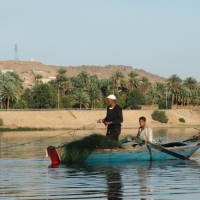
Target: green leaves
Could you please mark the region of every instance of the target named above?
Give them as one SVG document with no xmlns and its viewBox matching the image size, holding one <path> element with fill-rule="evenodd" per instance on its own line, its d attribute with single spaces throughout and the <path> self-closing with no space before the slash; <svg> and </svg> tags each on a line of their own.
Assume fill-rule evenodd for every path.
<svg viewBox="0 0 200 200">
<path fill-rule="evenodd" d="M 87 108 L 89 107 L 89 101 L 90 101 L 89 97 L 87 93 L 82 91 L 79 91 L 75 92 L 75 93 L 73 97 L 74 97 L 74 102 L 72 103 L 77 104 L 79 104 L 79 107 L 81 110 L 83 105 L 86 109 Z"/>
<path fill-rule="evenodd" d="M 158 93 L 156 86 L 151 86 L 148 91 L 147 94 L 147 100 L 150 101 L 153 106 L 154 104 L 157 99 L 159 95 L 159 91 Z"/>
<path fill-rule="evenodd" d="M 115 71 L 112 77 L 114 81 L 114 86 L 117 93 L 119 92 L 119 87 L 120 87 L 124 86 L 125 82 L 124 79 L 124 75 L 121 71 L 117 70 L 118 71 Z"/>
<path fill-rule="evenodd" d="M 139 82 L 140 81 L 136 78 L 138 75 L 139 74 L 134 71 L 131 71 L 128 75 L 129 77 L 129 81 L 128 79 L 127 86 L 130 91 L 132 91 L 134 89 L 138 88 Z"/>
<path fill-rule="evenodd" d="M 55 89 L 49 84 L 41 84 L 34 88 L 33 95 L 33 97 L 32 108 L 36 108 L 38 109 L 45 108 L 49 109 L 52 108 L 56 108 L 57 106 L 57 93 Z"/>
<path fill-rule="evenodd" d="M 137 90 L 134 90 L 128 94 L 127 99 L 127 107 L 131 107 L 133 109 L 138 109 L 138 106 L 141 105 L 145 105 L 146 103 L 145 97 L 141 92 Z"/>
<path fill-rule="evenodd" d="M 27 102 L 24 100 L 20 99 L 16 105 L 15 104 L 15 109 L 27 109 L 28 107 Z"/>
<path fill-rule="evenodd" d="M 195 78 L 189 77 L 182 81 L 180 77 L 174 74 L 164 83 L 151 83 L 148 78 L 144 76 L 140 77 L 139 71 L 133 70 L 128 73 L 117 70 L 110 74 L 108 78 L 104 79 L 99 79 L 98 75 L 90 75 L 88 71 L 82 71 L 76 76 L 68 77 L 66 68 L 59 68 L 57 72 L 56 78 L 47 84 L 43 84 L 42 79 L 42 75 L 38 74 L 34 74 L 35 82 L 35 87 L 23 90 L 22 81 L 19 76 L 19 75 L 14 72 L 8 72 L 4 74 L 0 74 L 0 95 L 2 99 L 2 103 L 1 107 L 5 109 L 10 107 L 20 109 L 27 108 L 56 108 L 58 104 L 58 96 L 59 98 L 59 108 L 103 108 L 107 107 L 106 97 L 110 94 L 114 93 L 117 97 L 117 103 L 123 108 L 130 107 L 134 109 L 138 108 L 138 105 L 155 104 L 159 104 L 159 108 L 165 109 L 167 103 L 167 108 L 171 108 L 171 105 L 176 104 L 182 106 L 190 105 L 195 106 L 200 104 L 200 89 Z M 50 85 L 49 89 L 46 85 Z M 44 98 L 46 94 L 48 98 Z"/>
<path fill-rule="evenodd" d="M 168 119 L 165 113 L 165 111 L 163 111 L 155 110 L 152 114 L 152 118 L 153 120 L 158 121 L 162 123 L 167 123 L 168 121 Z"/>
<path fill-rule="evenodd" d="M 15 72 L 8 72 L 0 74 L 0 92 L 2 103 L 1 101 L 2 105 L 0 105 L 4 108 L 10 109 L 9 108 L 11 103 L 13 104 L 17 102 L 20 98 L 20 96 L 22 92 L 23 87 L 22 85 L 22 81 L 19 77 Z"/>
</svg>

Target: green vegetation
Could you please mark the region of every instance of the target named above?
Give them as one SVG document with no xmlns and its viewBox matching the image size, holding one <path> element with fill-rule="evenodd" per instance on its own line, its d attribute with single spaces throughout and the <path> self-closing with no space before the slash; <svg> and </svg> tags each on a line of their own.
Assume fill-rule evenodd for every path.
<svg viewBox="0 0 200 200">
<path fill-rule="evenodd" d="M 0 126 L 4 125 L 3 124 L 3 119 L 0 118 Z"/>
<path fill-rule="evenodd" d="M 0 131 L 2 132 L 17 131 L 43 131 L 50 130 L 54 130 L 53 128 L 49 128 L 43 127 L 45 128 L 40 128 L 26 127 L 20 127 L 14 128 L 4 127 L 0 127 Z"/>
<path fill-rule="evenodd" d="M 67 108 L 76 108 L 80 109 L 87 108 L 106 108 L 107 104 L 106 97 L 110 94 L 114 93 L 117 97 L 117 103 L 123 108 L 137 109 L 141 105 L 152 105 L 157 104 L 160 109 L 170 109 L 173 105 L 188 106 L 195 106 L 200 105 L 200 89 L 195 78 L 189 77 L 182 81 L 179 76 L 173 75 L 167 79 L 166 83 L 151 83 L 147 77 L 140 77 L 138 73 L 134 70 L 126 74 L 121 71 L 117 70 L 106 79 L 100 79 L 95 75 L 91 75 L 87 72 L 83 71 L 76 76 L 68 77 L 66 68 L 61 68 L 57 71 L 56 78 L 48 83 L 42 83 L 42 75 L 33 73 L 35 85 L 29 89 L 25 89 L 21 86 L 23 82 L 15 72 L 0 73 L 0 86 L 1 108 L 6 109 L 12 108 L 13 109 L 34 109 Z"/>
<path fill-rule="evenodd" d="M 93 135 L 87 136 L 79 140 L 71 142 L 65 145 L 63 145 L 65 148 L 66 149 L 62 159 L 66 164 L 69 163 L 78 163 L 82 162 L 96 149 L 111 149 L 121 147 L 120 143 L 111 140 L 107 138 L 107 137 L 100 134 L 91 134 Z"/>
<path fill-rule="evenodd" d="M 87 93 L 82 91 L 78 92 L 77 91 L 74 95 L 74 104 L 78 104 L 81 110 L 82 106 L 84 106 L 86 108 L 88 108 L 89 102 L 89 97 Z"/>
<path fill-rule="evenodd" d="M 32 104 L 35 106 L 32 108 L 38 108 L 36 109 L 45 108 L 53 108 L 57 107 L 57 95 L 56 91 L 52 85 L 46 84 L 39 84 L 41 85 L 36 85 L 38 86 L 34 88 L 33 95 L 33 100 Z"/>
<path fill-rule="evenodd" d="M 179 120 L 180 122 L 185 123 L 185 119 L 183 118 L 179 118 Z"/>
<path fill-rule="evenodd" d="M 167 123 L 168 121 L 168 119 L 165 113 L 165 111 L 161 111 L 157 110 L 153 112 L 152 115 L 152 119 L 156 121 L 158 121 L 162 123 Z"/>
<path fill-rule="evenodd" d="M 8 72 L 6 73 L 0 73 L 0 89 L 1 103 L 1 107 L 8 109 L 14 105 L 20 98 L 20 94 L 23 92 L 22 81 L 19 77 L 15 72 Z"/>
<path fill-rule="evenodd" d="M 133 108 L 131 109 L 136 109 L 140 106 L 138 105 L 144 105 L 146 104 L 145 100 L 145 96 L 139 91 L 138 90 L 134 90 L 128 94 L 127 99 L 127 106 Z"/>
<path fill-rule="evenodd" d="M 27 109 L 28 107 L 28 105 L 26 101 L 22 99 L 20 99 L 17 103 L 15 107 L 17 109 Z"/>
</svg>

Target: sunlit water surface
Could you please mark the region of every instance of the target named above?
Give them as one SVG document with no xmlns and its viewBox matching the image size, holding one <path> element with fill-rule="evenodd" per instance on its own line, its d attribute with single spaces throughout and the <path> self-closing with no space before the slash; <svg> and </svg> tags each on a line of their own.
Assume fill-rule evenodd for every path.
<svg viewBox="0 0 200 200">
<path fill-rule="evenodd" d="M 50 162 L 49 158 L 45 158 L 45 148 L 50 145 L 56 145 L 68 140 L 77 139 L 94 131 L 88 131 L 78 131 L 64 134 L 68 131 L 35 132 L 18 132 L 0 133 L 0 184 L 0 199 L 110 199 L 114 200 L 121 199 L 170 199 L 191 200 L 200 199 L 200 151 L 196 152 L 190 161 L 172 161 L 127 163 L 102 165 L 86 165 L 82 164 L 69 166 L 62 165 L 56 168 L 50 167 Z M 157 140 L 162 136 L 163 143 L 173 141 L 180 141 L 198 133 L 193 129 L 182 129 L 174 128 L 172 129 L 154 129 L 154 135 Z M 136 130 L 123 130 L 121 136 L 129 134 L 135 134 Z M 53 138 L 31 143 L 33 141 L 43 139 L 47 137 Z M 53 137 L 54 135 L 63 134 L 59 136 Z M 103 133 L 106 130 L 97 131 Z M 25 145 L 20 144 L 31 142 Z"/>
</svg>

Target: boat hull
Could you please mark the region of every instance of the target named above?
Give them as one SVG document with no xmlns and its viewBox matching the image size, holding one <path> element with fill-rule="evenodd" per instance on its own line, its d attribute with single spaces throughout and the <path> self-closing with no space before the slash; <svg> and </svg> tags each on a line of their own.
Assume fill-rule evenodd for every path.
<svg viewBox="0 0 200 200">
<path fill-rule="evenodd" d="M 103 163 L 122 162 L 126 162 L 147 161 L 152 161 L 169 160 L 173 160 L 178 159 L 178 158 L 160 151 L 154 149 L 146 146 L 144 146 L 138 149 L 136 148 L 128 149 L 100 149 L 93 152 L 88 158 L 83 161 L 86 163 Z M 169 150 L 177 153 L 184 156 L 186 160 L 190 158 L 191 155 L 197 151 L 200 147 L 200 143 L 187 143 L 187 145 L 185 146 L 177 147 L 165 148 Z M 64 160 L 62 159 L 65 149 L 61 147 L 51 147 L 46 149 L 52 161 L 52 164 L 64 163 Z"/>
</svg>

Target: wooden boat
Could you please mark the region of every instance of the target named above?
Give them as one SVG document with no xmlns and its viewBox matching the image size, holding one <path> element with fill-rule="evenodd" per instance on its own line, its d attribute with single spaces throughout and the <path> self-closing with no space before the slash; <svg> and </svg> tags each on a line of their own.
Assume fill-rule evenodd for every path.
<svg viewBox="0 0 200 200">
<path fill-rule="evenodd" d="M 174 143 L 169 143 L 163 145 L 157 149 L 151 147 L 151 145 L 147 146 L 143 146 L 135 148 L 134 147 L 125 149 L 118 148 L 116 149 L 96 149 L 89 157 L 84 160 L 84 163 L 104 163 L 121 162 L 125 162 L 148 161 L 172 160 L 179 159 L 176 155 L 180 155 L 182 159 L 189 160 L 193 153 L 194 154 L 200 147 L 200 143 L 198 142 L 172 142 Z M 51 159 L 52 165 L 57 165 L 64 162 L 62 159 L 65 148 L 61 147 L 53 147 L 51 146 L 47 148 L 47 153 L 48 155 Z M 167 152 L 172 152 L 171 155 Z M 175 157 L 173 154 L 174 151 Z M 162 150 L 164 149 L 165 151 Z"/>
</svg>

